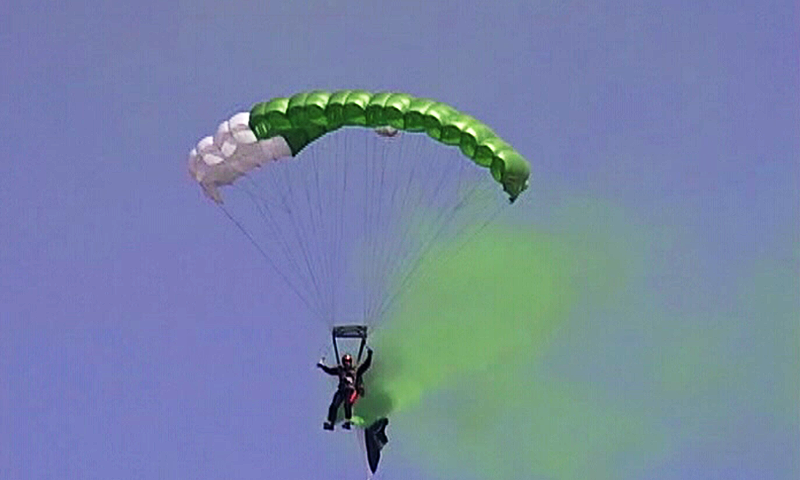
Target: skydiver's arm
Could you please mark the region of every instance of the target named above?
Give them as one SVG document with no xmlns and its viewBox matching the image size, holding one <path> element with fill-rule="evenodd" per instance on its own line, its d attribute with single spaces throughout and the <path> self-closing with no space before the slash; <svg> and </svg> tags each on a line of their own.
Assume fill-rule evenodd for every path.
<svg viewBox="0 0 800 480">
<path fill-rule="evenodd" d="M 371 349 L 368 349 L 368 354 L 366 359 L 358 368 L 357 375 L 361 375 L 370 368 L 372 359 L 372 353 L 373 353 Z"/>
<path fill-rule="evenodd" d="M 316 365 L 326 373 L 333 376 L 337 376 L 339 372 L 339 370 L 338 366 L 336 367 L 329 367 L 323 364 L 323 363 L 319 363 Z"/>
</svg>

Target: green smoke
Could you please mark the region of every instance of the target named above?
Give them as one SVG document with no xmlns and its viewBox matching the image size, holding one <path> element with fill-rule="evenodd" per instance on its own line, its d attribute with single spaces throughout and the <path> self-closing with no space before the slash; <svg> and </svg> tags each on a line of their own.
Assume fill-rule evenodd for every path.
<svg viewBox="0 0 800 480">
<path fill-rule="evenodd" d="M 596 478 L 617 451 L 662 450 L 661 437 L 632 410 L 618 407 L 581 384 L 554 377 L 540 367 L 556 334 L 582 327 L 568 321 L 589 295 L 594 310 L 611 309 L 638 264 L 631 247 L 641 239 L 606 207 L 595 202 L 570 206 L 570 217 L 583 217 L 582 231 L 546 233 L 523 227 L 499 227 L 485 231 L 456 254 L 445 251 L 426 259 L 423 276 L 404 298 L 400 309 L 381 331 L 376 343 L 377 356 L 368 396 L 358 410 L 369 418 L 394 413 L 395 431 L 407 429 L 407 436 L 415 441 L 403 443 L 407 456 L 437 469 L 459 475 L 468 472 L 490 478 L 542 475 L 549 478 Z M 602 228 L 591 229 L 591 222 L 604 222 Z"/>
<path fill-rule="evenodd" d="M 800 306 L 797 246 L 779 246 L 767 256 L 738 268 L 728 284 L 716 284 L 705 279 L 692 232 L 672 226 L 635 226 L 613 207 L 578 202 L 560 212 L 571 226 L 544 233 L 527 228 L 498 228 L 486 231 L 457 254 L 428 257 L 423 276 L 376 337 L 376 367 L 369 375 L 369 391 L 358 411 L 372 417 L 391 414 L 392 454 L 448 478 L 504 478 L 603 479 L 656 477 L 671 465 L 690 465 L 699 454 L 716 460 L 719 469 L 732 468 L 738 455 L 763 455 L 768 451 L 749 446 L 783 441 L 797 429 L 800 379 Z M 776 463 L 776 471 L 796 472 L 798 467 Z M 795 254 L 781 259 L 787 249 Z"/>
<path fill-rule="evenodd" d="M 369 419 L 416 407 L 427 393 L 459 382 L 471 375 L 478 375 L 523 355 L 535 355 L 546 343 L 551 333 L 566 317 L 575 292 L 570 280 L 576 261 L 555 238 L 542 234 L 494 230 L 482 234 L 457 253 L 442 249 L 423 262 L 419 279 L 409 291 L 394 316 L 381 329 L 374 343 L 378 354 L 369 377 L 369 393 L 358 407 L 359 414 Z"/>
</svg>

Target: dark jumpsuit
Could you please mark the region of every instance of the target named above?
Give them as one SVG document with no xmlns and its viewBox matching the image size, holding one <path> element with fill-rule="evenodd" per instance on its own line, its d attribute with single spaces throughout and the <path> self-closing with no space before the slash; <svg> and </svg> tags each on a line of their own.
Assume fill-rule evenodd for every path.
<svg viewBox="0 0 800 480">
<path fill-rule="evenodd" d="M 328 411 L 328 421 L 332 424 L 335 422 L 338 409 L 340 405 L 344 402 L 344 407 L 345 419 L 349 421 L 352 416 L 352 407 L 362 389 L 362 375 L 367 371 L 371 364 L 372 356 L 372 351 L 368 349 L 368 354 L 366 359 L 357 369 L 354 367 L 347 368 L 341 365 L 334 367 L 330 367 L 320 364 L 320 368 L 330 375 L 339 376 L 339 383 L 338 388 L 334 395 Z"/>
</svg>

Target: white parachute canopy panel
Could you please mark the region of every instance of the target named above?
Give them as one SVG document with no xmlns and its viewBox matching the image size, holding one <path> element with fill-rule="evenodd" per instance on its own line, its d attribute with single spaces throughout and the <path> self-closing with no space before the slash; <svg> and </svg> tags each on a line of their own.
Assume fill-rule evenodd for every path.
<svg viewBox="0 0 800 480">
<path fill-rule="evenodd" d="M 249 126 L 249 112 L 241 112 L 220 124 L 215 135 L 206 137 L 200 140 L 195 148 L 191 150 L 188 162 L 188 168 L 191 175 L 200 185 L 207 196 L 218 203 L 222 203 L 219 186 L 230 185 L 240 177 L 270 161 L 292 156 L 291 149 L 283 137 L 279 136 L 259 141 Z"/>
</svg>

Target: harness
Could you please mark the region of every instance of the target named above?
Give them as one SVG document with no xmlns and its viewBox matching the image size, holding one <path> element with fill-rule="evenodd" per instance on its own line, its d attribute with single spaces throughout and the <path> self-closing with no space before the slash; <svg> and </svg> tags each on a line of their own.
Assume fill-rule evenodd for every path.
<svg viewBox="0 0 800 480">
<path fill-rule="evenodd" d="M 340 390 L 350 391 L 348 398 L 349 403 L 355 403 L 360 394 L 363 395 L 363 380 L 360 379 L 357 373 L 356 367 L 347 369 L 341 367 L 342 369 L 339 375 L 340 380 L 339 385 Z"/>
</svg>

